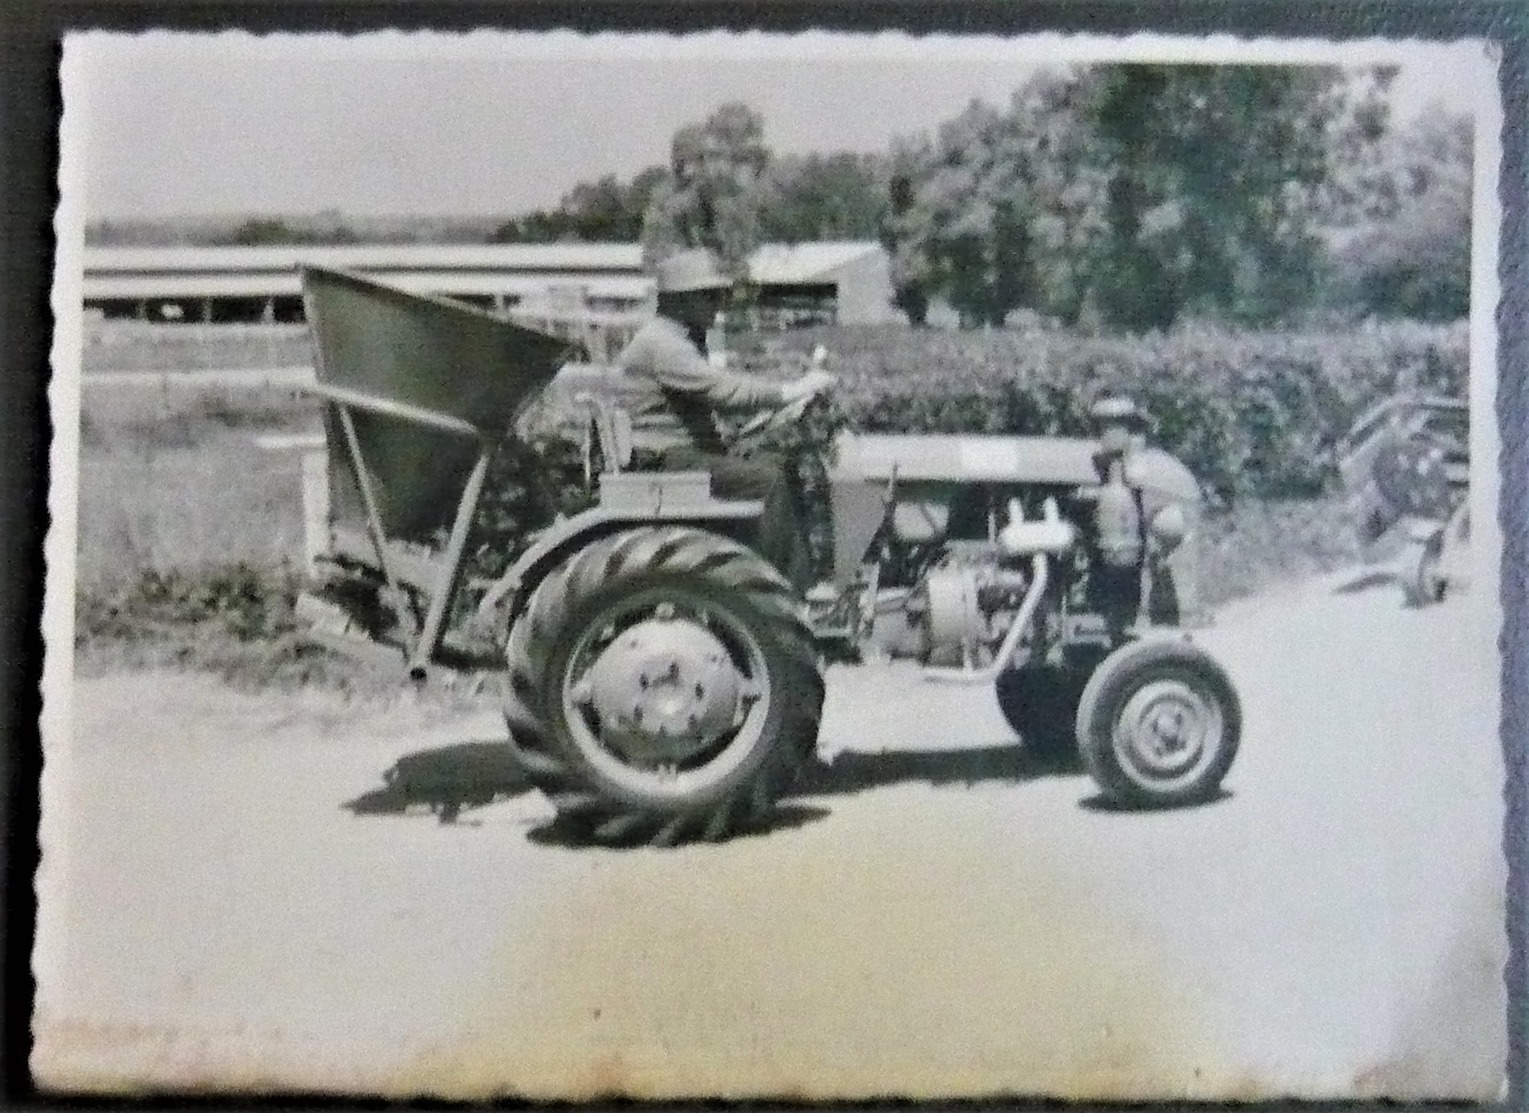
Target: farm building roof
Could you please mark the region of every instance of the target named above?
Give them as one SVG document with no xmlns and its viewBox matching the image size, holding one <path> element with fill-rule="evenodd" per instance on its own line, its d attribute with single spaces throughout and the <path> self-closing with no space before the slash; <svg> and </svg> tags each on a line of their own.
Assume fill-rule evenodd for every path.
<svg viewBox="0 0 1529 1117">
<path fill-rule="evenodd" d="M 117 300 L 199 298 L 260 298 L 301 294 L 300 278 L 294 270 L 240 273 L 187 273 L 87 276 L 82 293 L 87 300 Z M 389 269 L 379 275 L 386 282 L 406 289 L 450 295 L 480 294 L 489 287 L 496 292 L 531 299 L 559 286 L 579 286 L 588 296 L 641 301 L 651 292 L 652 282 L 644 276 L 598 275 L 571 277 L 566 273 L 523 273 L 504 275 L 481 271 L 400 271 Z"/>
<path fill-rule="evenodd" d="M 82 295 L 87 302 L 169 299 L 229 299 L 299 295 L 299 266 L 310 264 L 366 273 L 401 287 L 450 295 L 505 295 L 533 301 L 560 288 L 580 288 L 592 298 L 638 302 L 652 294 L 653 278 L 643 267 L 641 245 L 620 243 L 562 244 L 421 245 L 413 244 L 237 246 L 201 247 L 86 247 Z M 750 257 L 750 276 L 762 285 L 788 286 L 833 282 L 836 270 L 883 249 L 874 242 L 839 242 L 764 245 Z"/>
<path fill-rule="evenodd" d="M 123 247 L 89 246 L 85 251 L 86 275 L 129 272 L 158 274 L 208 271 L 231 272 L 290 271 L 303 262 L 354 270 L 442 270 L 642 272 L 642 253 L 640 245 L 617 243 L 430 245 L 420 244 Z"/>
<path fill-rule="evenodd" d="M 761 246 L 750 256 L 748 277 L 755 283 L 763 285 L 788 285 L 827 281 L 835 271 L 868 255 L 883 251 L 882 246 L 873 241 L 822 241 L 793 244 L 769 244 Z"/>
</svg>

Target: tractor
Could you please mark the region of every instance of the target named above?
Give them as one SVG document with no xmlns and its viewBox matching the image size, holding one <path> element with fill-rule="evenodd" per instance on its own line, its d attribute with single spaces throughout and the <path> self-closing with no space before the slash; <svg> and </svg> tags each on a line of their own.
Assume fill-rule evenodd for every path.
<svg viewBox="0 0 1529 1117">
<path fill-rule="evenodd" d="M 758 827 L 815 752 L 829 664 L 912 660 L 931 683 L 989 689 L 1026 748 L 1084 765 L 1109 801 L 1134 808 L 1176 807 L 1213 798 L 1237 753 L 1242 721 L 1237 693 L 1223 668 L 1197 644 L 1194 545 L 1201 509 L 1197 480 L 1176 458 L 1146 444 L 1142 416 L 1123 398 L 1095 405 L 1093 438 L 839 433 L 823 457 L 832 551 L 822 582 L 801 594 L 754 549 L 761 503 L 714 498 L 708 474 L 633 469 L 635 434 L 620 407 L 593 394 L 576 397 L 588 502 L 536 526 L 492 576 L 463 577 L 464 562 L 496 457 L 521 444 L 518 426 L 532 400 L 551 387 L 571 357 L 570 342 L 502 315 L 329 268 L 300 269 L 325 429 L 328 485 L 317 574 L 298 606 L 313 641 L 394 665 L 412 677 L 469 666 L 501 673 L 509 762 L 553 803 L 560 821 L 598 843 L 662 845 L 723 838 Z M 744 424 L 740 439 L 796 422 L 801 405 Z"/>
<path fill-rule="evenodd" d="M 1402 544 L 1387 573 L 1402 587 L 1404 603 L 1415 608 L 1438 603 L 1450 594 L 1462 592 L 1469 586 L 1469 406 L 1463 399 L 1411 389 L 1388 396 L 1360 415 L 1338 445 L 1338 463 L 1349 510 L 1361 544 L 1371 546 L 1398 535 Z"/>
</svg>

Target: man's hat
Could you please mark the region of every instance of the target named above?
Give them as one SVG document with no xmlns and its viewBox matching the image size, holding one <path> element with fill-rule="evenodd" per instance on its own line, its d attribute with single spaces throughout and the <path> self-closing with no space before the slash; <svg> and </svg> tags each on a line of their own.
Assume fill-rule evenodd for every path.
<svg viewBox="0 0 1529 1117">
<path fill-rule="evenodd" d="M 723 272 L 716 256 L 709 250 L 702 248 L 675 253 L 659 262 L 655 270 L 657 290 L 660 294 L 708 290 L 724 290 L 734 286 L 734 281 Z"/>
</svg>

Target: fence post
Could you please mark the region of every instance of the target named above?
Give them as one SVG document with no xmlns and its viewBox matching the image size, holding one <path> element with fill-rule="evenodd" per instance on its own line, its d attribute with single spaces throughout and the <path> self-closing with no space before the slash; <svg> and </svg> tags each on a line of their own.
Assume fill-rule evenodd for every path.
<svg viewBox="0 0 1529 1117">
<path fill-rule="evenodd" d="M 322 448 L 303 451 L 301 465 L 304 536 L 304 555 L 306 572 L 311 579 L 317 575 L 317 557 L 329 550 L 329 495 L 326 451 Z"/>
</svg>

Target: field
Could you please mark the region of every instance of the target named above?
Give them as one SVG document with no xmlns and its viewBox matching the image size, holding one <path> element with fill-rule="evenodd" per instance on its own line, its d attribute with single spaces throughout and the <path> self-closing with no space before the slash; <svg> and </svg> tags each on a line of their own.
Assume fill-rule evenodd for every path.
<svg viewBox="0 0 1529 1117">
<path fill-rule="evenodd" d="M 167 326 L 132 321 L 87 319 L 83 329 L 82 368 L 86 371 L 163 371 L 241 368 L 273 368 L 308 364 L 311 358 L 306 327 L 299 325 L 254 324 L 205 326 L 196 324 Z"/>
<path fill-rule="evenodd" d="M 1361 556 L 1331 480 L 1331 433 L 1378 393 L 1408 382 L 1450 386 L 1463 380 L 1463 335 L 1459 330 L 1399 328 L 1340 339 L 1303 336 L 1184 336 L 1137 343 L 1075 338 L 895 331 L 797 335 L 774 345 L 794 362 L 808 346 L 824 340 L 835 355 L 846 419 L 869 429 L 1075 432 L 1086 414 L 1086 399 L 1106 388 L 1127 385 L 1156 404 L 1157 441 L 1185 457 L 1205 481 L 1214 507 L 1203 537 L 1202 585 L 1211 606 L 1354 563 Z M 250 678 L 351 677 L 343 667 L 298 651 L 289 609 L 302 577 L 301 450 L 260 444 L 267 435 L 316 435 L 318 414 L 299 388 L 272 384 L 102 383 L 103 374 L 85 388 L 81 419 L 77 635 L 83 664 L 191 662 Z M 133 356 L 115 371 L 289 366 L 301 362 L 300 334 L 278 326 L 263 339 L 257 330 L 129 330 L 110 352 Z M 541 423 L 565 415 L 570 387 L 560 384 L 540 407 Z M 99 351 L 89 364 L 105 369 Z"/>
<path fill-rule="evenodd" d="M 302 557 L 302 534 L 298 454 L 264 449 L 255 440 L 266 434 L 317 433 L 317 412 L 295 388 L 140 386 L 86 387 L 81 413 L 78 581 L 86 587 L 147 571 L 203 567 L 242 561 L 262 567 Z"/>
</svg>

